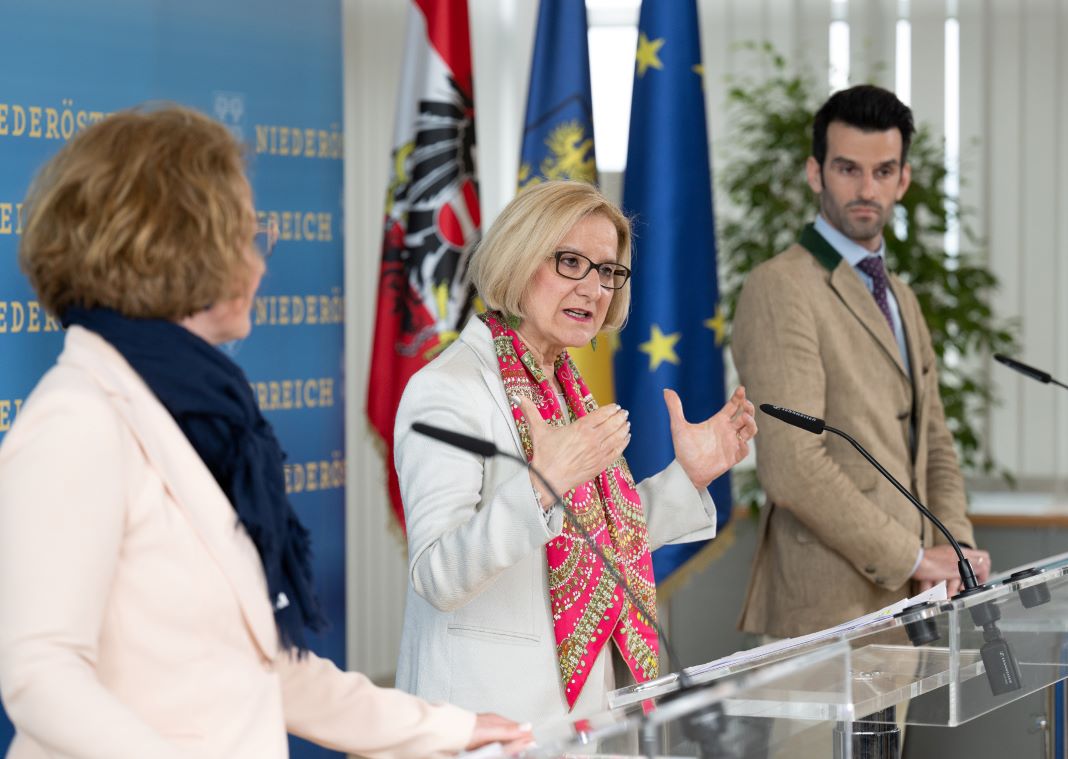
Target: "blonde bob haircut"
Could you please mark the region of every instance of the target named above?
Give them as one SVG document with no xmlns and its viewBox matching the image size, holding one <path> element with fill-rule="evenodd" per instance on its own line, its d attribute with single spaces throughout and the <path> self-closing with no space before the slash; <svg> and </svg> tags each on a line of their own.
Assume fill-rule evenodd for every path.
<svg viewBox="0 0 1068 759">
<path fill-rule="evenodd" d="M 33 181 L 25 205 L 25 223 L 18 260 L 46 310 L 61 318 L 69 306 L 108 307 L 128 317 L 180 320 L 212 304 L 236 296 L 253 271 L 248 255 L 257 223 L 250 203 L 243 148 L 223 125 L 189 108 L 171 106 L 118 112 L 79 133 L 44 166 Z"/>
<path fill-rule="evenodd" d="M 613 224 L 617 233 L 617 263 L 631 267 L 631 230 L 629 221 L 617 207 L 590 184 L 572 181 L 548 181 L 522 191 L 501 212 L 473 254 L 470 265 L 470 280 L 488 307 L 524 319 L 523 302 L 537 269 L 551 257 L 563 239 L 580 220 L 593 215 L 603 216 Z M 630 280 L 621 289 L 614 291 L 602 330 L 619 330 L 626 321 L 630 302 Z"/>
</svg>

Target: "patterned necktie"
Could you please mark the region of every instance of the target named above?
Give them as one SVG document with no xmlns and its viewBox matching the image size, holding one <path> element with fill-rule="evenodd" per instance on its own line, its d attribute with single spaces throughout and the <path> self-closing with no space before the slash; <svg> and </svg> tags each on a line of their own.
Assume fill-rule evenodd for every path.
<svg viewBox="0 0 1068 759">
<path fill-rule="evenodd" d="M 871 255 L 858 262 L 857 267 L 872 279 L 872 294 L 879 308 L 883 314 L 893 333 L 894 324 L 888 301 L 888 280 L 881 256 Z"/>
</svg>

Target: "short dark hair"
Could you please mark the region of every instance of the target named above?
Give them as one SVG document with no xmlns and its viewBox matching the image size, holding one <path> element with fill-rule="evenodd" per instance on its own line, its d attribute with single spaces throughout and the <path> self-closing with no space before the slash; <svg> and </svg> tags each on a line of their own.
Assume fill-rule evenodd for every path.
<svg viewBox="0 0 1068 759">
<path fill-rule="evenodd" d="M 815 114 L 813 129 L 812 153 L 819 166 L 823 166 L 827 151 L 827 128 L 833 122 L 840 122 L 867 132 L 898 129 L 902 137 L 901 162 L 904 166 L 915 129 L 911 110 L 891 92 L 875 85 L 860 85 L 834 93 Z"/>
</svg>

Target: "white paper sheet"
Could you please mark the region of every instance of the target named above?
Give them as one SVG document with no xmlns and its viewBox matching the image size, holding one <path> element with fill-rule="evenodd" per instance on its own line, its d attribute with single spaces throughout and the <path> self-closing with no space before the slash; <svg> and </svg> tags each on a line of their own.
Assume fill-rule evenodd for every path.
<svg viewBox="0 0 1068 759">
<path fill-rule="evenodd" d="M 755 648 L 737 652 L 717 660 L 686 669 L 687 674 L 695 675 L 717 669 L 734 666 L 813 643 L 820 640 L 836 638 L 848 632 L 891 617 L 905 608 L 913 605 L 930 601 L 943 601 L 948 598 L 945 581 L 911 598 L 903 599 L 887 607 L 827 629 L 794 638 L 789 638 Z"/>
</svg>

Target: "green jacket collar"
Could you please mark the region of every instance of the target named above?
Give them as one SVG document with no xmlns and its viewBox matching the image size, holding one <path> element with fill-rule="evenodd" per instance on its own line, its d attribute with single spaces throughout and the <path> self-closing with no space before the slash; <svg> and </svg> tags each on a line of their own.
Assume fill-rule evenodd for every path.
<svg viewBox="0 0 1068 759">
<path fill-rule="evenodd" d="M 819 234 L 812 223 L 805 225 L 798 242 L 806 249 L 829 271 L 833 271 L 842 259 L 841 255 L 834 249 L 828 241 Z"/>
</svg>

